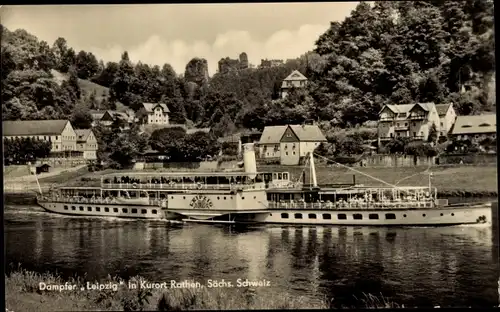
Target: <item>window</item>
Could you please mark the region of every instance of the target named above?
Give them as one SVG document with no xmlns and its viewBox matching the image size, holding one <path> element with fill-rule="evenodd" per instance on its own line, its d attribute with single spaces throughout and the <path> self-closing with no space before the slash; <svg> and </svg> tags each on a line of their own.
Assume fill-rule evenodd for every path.
<svg viewBox="0 0 500 312">
<path fill-rule="evenodd" d="M 413 137 L 416 137 L 416 132 L 413 132 Z"/>
<path fill-rule="evenodd" d="M 146 214 L 147 212 L 147 210 L 146 209 L 142 209 L 141 212 L 142 214 Z"/>
<path fill-rule="evenodd" d="M 330 220 L 331 218 L 331 214 L 323 214 L 323 219 L 324 219 L 327 220 L 325 219 Z"/>
<path fill-rule="evenodd" d="M 288 218 L 288 213 L 282 213 L 281 216 L 281 218 L 286 219 Z"/>
<path fill-rule="evenodd" d="M 300 213 L 295 213 L 294 217 L 296 218 L 294 219 L 302 219 L 302 214 Z"/>
<path fill-rule="evenodd" d="M 76 210 L 76 207 L 74 206 L 70 207 L 73 209 L 71 210 Z"/>
<path fill-rule="evenodd" d="M 246 199 L 244 198 L 246 197 L 242 197 L 242 200 Z"/>
<path fill-rule="evenodd" d="M 89 211 L 92 211 L 92 207 L 87 207 L 88 212 Z"/>
<path fill-rule="evenodd" d="M 157 210 L 155 209 L 153 209 L 152 212 L 152 214 L 157 214 Z"/>
<path fill-rule="evenodd" d="M 137 213 L 137 209 L 134 208 L 130 211 L 133 213 Z"/>
<path fill-rule="evenodd" d="M 426 214 L 422 214 L 423 217 L 426 217 Z"/>
<path fill-rule="evenodd" d="M 118 213 L 118 208 L 113 208 L 113 212 Z"/>
<path fill-rule="evenodd" d="M 82 207 L 81 205 L 79 208 L 80 211 L 83 211 L 84 209 L 83 205 Z"/>
<path fill-rule="evenodd" d="M 96 207 L 96 211 L 99 212 L 101 211 L 100 207 Z"/>
<path fill-rule="evenodd" d="M 64 210 L 68 210 L 68 206 L 66 204 L 64 207 Z"/>
<path fill-rule="evenodd" d="M 392 220 L 396 219 L 396 215 L 393 213 L 387 213 L 386 215 L 385 213 L 385 218 L 388 220 Z"/>
<path fill-rule="evenodd" d="M 109 208 L 107 207 L 103 208 L 105 209 L 105 212 L 109 212 Z"/>
<path fill-rule="evenodd" d="M 451 213 L 451 216 L 454 216 L 454 213 Z"/>
<path fill-rule="evenodd" d="M 362 220 L 363 219 L 362 214 L 353 214 L 353 219 L 358 220 Z"/>
<path fill-rule="evenodd" d="M 122 212 L 124 213 L 128 213 L 128 209 L 126 208 L 122 208 Z"/>
<path fill-rule="evenodd" d="M 338 214 L 337 217 L 339 220 L 346 220 L 347 218 L 346 214 Z"/>
<path fill-rule="evenodd" d="M 316 219 L 316 214 L 310 214 L 308 215 L 309 219 Z"/>
<path fill-rule="evenodd" d="M 379 219 L 379 215 L 377 214 L 369 214 L 369 219 L 373 220 L 377 220 Z"/>
</svg>

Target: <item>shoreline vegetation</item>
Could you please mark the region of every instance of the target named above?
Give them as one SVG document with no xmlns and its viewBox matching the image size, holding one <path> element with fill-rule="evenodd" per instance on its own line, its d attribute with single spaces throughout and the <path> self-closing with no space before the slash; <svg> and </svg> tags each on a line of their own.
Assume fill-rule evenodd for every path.
<svg viewBox="0 0 500 312">
<path fill-rule="evenodd" d="M 6 308 L 10 311 L 78 311 L 89 310 L 112 311 L 167 311 L 202 310 L 281 309 L 320 309 L 337 308 L 335 301 L 326 299 L 318 300 L 307 298 L 303 296 L 293 296 L 289 294 L 266 291 L 257 292 L 256 288 L 193 288 L 141 289 L 140 285 L 137 289 L 128 289 L 129 282 L 137 285 L 148 280 L 138 276 L 125 280 L 118 277 L 111 277 L 98 281 L 87 280 L 83 277 L 75 277 L 64 279 L 59 275 L 50 273 L 43 274 L 18 268 L 5 276 Z M 397 304 L 382 295 L 363 294 L 361 298 L 353 297 L 357 303 L 352 308 L 404 308 L 404 305 Z M 77 285 L 76 290 L 40 290 L 40 282 L 49 285 Z M 118 285 L 116 289 L 88 290 L 88 282 L 92 285 Z M 337 306 L 341 308 L 351 308 L 346 306 Z"/>
</svg>

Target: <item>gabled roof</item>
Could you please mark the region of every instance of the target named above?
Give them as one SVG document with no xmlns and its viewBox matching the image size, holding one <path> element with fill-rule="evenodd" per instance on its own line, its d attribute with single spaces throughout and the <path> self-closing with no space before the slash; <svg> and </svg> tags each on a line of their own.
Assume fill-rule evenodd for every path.
<svg viewBox="0 0 500 312">
<path fill-rule="evenodd" d="M 166 104 L 162 103 L 143 103 L 143 105 L 146 111 L 148 112 L 152 112 L 154 108 L 158 105 L 160 105 L 164 111 L 165 112 L 170 112 Z"/>
<path fill-rule="evenodd" d="M 280 141 L 284 133 L 288 126 L 284 125 L 280 125 L 282 126 L 266 126 L 263 131 L 263 132 L 259 141 L 260 144 L 276 144 L 280 143 Z"/>
<path fill-rule="evenodd" d="M 291 74 L 284 79 L 284 81 L 288 81 L 290 80 L 294 81 L 301 80 L 307 80 L 307 78 L 301 73 L 297 70 L 294 70 Z"/>
<path fill-rule="evenodd" d="M 315 141 L 313 142 L 322 141 L 327 141 L 326 137 L 324 135 L 317 125 L 290 125 L 291 129 L 292 129 L 299 139 L 301 141 Z"/>
<path fill-rule="evenodd" d="M 75 129 L 75 132 L 77 136 L 77 142 L 85 142 L 87 141 L 89 136 L 92 131 L 91 129 Z"/>
<path fill-rule="evenodd" d="M 448 111 L 449 107 L 452 106 L 452 103 L 448 103 L 450 104 L 439 104 L 435 105 L 436 107 L 436 109 L 440 117 L 444 117 Z"/>
<path fill-rule="evenodd" d="M 290 127 L 297 136 L 300 141 L 314 141 L 312 142 L 328 141 L 317 125 L 288 125 L 286 126 L 269 126 L 265 127 L 260 140 L 258 144 L 276 144 L 280 142 L 287 128 Z"/>
<path fill-rule="evenodd" d="M 396 105 L 388 104 L 383 107 L 380 111 L 379 114 L 386 108 L 389 108 L 392 112 L 397 113 L 408 113 L 413 110 L 416 106 L 420 106 L 423 110 L 428 111 L 429 111 L 436 105 L 433 103 L 418 103 L 414 104 L 400 104 Z"/>
<path fill-rule="evenodd" d="M 69 121 L 67 120 L 30 120 L 28 121 L 3 121 L 2 125 L 3 131 L 3 136 L 14 136 L 49 135 L 60 135 L 63 131 Z"/>
<path fill-rule="evenodd" d="M 496 114 L 486 114 L 484 115 L 462 116 L 458 116 L 453 127 L 452 134 L 456 135 L 463 134 L 471 134 L 492 133 L 496 133 Z"/>
</svg>

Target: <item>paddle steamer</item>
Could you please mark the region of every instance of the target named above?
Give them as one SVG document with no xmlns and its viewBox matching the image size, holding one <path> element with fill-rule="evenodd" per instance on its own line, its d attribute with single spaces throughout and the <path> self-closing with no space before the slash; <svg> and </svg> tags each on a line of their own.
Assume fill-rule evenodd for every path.
<svg viewBox="0 0 500 312">
<path fill-rule="evenodd" d="M 388 187 L 368 187 L 354 183 L 341 185 L 318 185 L 313 154 L 309 155 L 310 184 L 305 184 L 305 174 L 302 175 L 302 181 L 292 181 L 289 172 L 259 173 L 256 168 L 255 153 L 252 145 L 246 145 L 244 153 L 244 172 L 135 173 L 106 175 L 101 178 L 101 186 L 97 188 L 73 187 L 60 188 L 57 192 L 39 198 L 39 204 L 48 211 L 64 214 L 86 216 L 103 216 L 173 220 L 191 222 L 230 223 L 254 223 L 338 225 L 383 226 L 393 225 L 402 226 L 428 226 L 470 224 L 491 222 L 491 203 L 459 204 L 448 204 L 447 199 L 437 199 L 437 190 L 431 186 L 429 177 L 429 186 L 401 187 L 387 183 Z"/>
</svg>

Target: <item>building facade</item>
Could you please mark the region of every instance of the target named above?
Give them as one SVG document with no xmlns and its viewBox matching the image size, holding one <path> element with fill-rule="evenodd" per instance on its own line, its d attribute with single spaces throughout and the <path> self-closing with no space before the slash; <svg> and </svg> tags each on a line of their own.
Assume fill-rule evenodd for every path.
<svg viewBox="0 0 500 312">
<path fill-rule="evenodd" d="M 166 104 L 162 103 L 143 103 L 143 106 L 147 114 L 146 123 L 149 124 L 153 124 L 168 125 L 169 123 L 169 114 L 170 112 Z"/>
<path fill-rule="evenodd" d="M 77 135 L 71 124 L 68 120 L 32 120 L 28 121 L 3 121 L 3 135 L 4 139 L 29 138 L 43 140 L 51 142 L 51 148 L 50 157 L 59 157 L 63 158 L 72 157 L 78 157 L 79 154 L 77 148 Z"/>
<path fill-rule="evenodd" d="M 427 140 L 432 126 L 435 125 L 437 133 L 441 133 L 441 121 L 435 104 L 431 103 L 418 103 L 416 104 L 390 105 L 385 105 L 379 113 L 378 134 L 378 139 L 381 141 L 386 141 L 394 138 L 407 137 L 416 140 Z"/>
<path fill-rule="evenodd" d="M 304 88 L 307 84 L 308 79 L 301 73 L 297 70 L 295 70 L 288 76 L 283 80 L 281 88 L 281 97 L 284 98 L 286 97 L 292 88 Z"/>
<path fill-rule="evenodd" d="M 98 145 L 97 140 L 94 134 L 91 129 L 76 129 L 75 132 L 77 136 L 77 151 L 81 152 L 81 157 L 87 160 L 97 160 L 97 154 Z"/>
<path fill-rule="evenodd" d="M 275 160 L 279 160 L 280 164 L 285 165 L 296 165 L 300 163 L 301 158 L 306 157 L 309 152 L 313 152 L 320 144 L 327 141 L 325 137 L 317 125 L 289 125 L 285 126 L 269 126 L 264 129 L 259 142 L 259 155 L 261 159 Z"/>
<path fill-rule="evenodd" d="M 451 132 L 453 137 L 458 140 L 469 140 L 475 143 L 480 143 L 487 138 L 496 139 L 496 114 L 483 114 L 485 115 L 461 116 L 457 116 L 456 121 Z"/>
<path fill-rule="evenodd" d="M 448 103 L 450 104 L 437 104 L 436 107 L 440 120 L 440 136 L 447 136 L 449 133 L 454 124 L 457 117 L 457 116 L 456 112 L 452 103 Z"/>
</svg>

